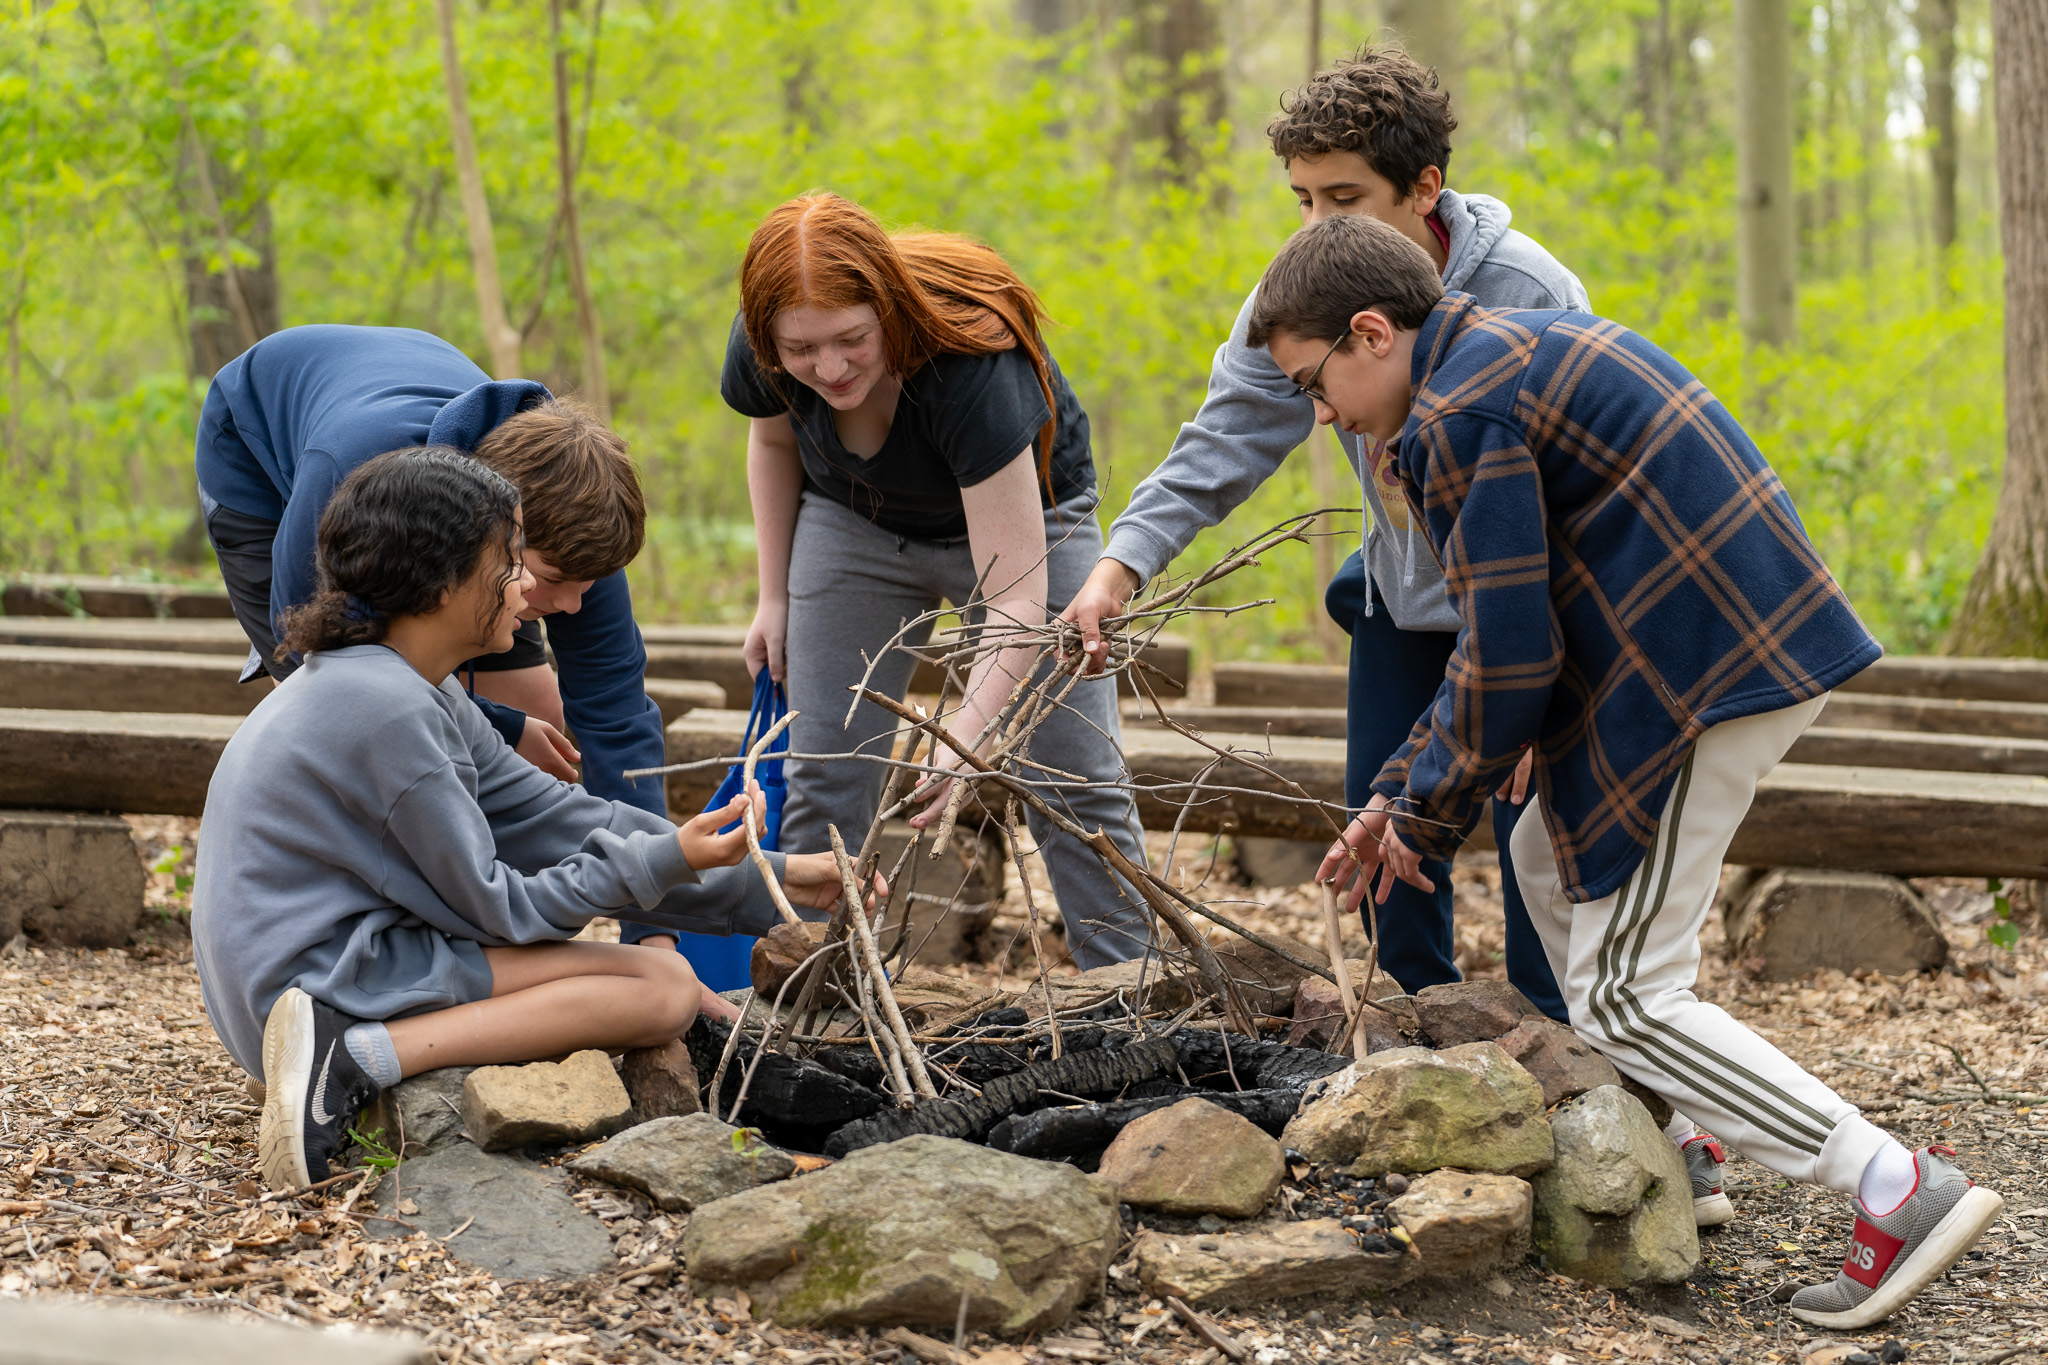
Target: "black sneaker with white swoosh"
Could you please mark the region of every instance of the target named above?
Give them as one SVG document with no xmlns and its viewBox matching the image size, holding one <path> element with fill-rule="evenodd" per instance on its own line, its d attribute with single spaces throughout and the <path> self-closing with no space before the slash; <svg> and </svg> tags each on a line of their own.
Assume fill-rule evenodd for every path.
<svg viewBox="0 0 2048 1365">
<path fill-rule="evenodd" d="M 286 989 L 273 1006 L 266 1024 L 263 1049 L 266 1092 L 259 1132 L 259 1150 L 265 1183 L 273 1192 L 297 1189 L 329 1177 L 329 1161 L 347 1141 L 347 1133 L 364 1107 L 376 1099 L 380 1090 L 355 1061 L 342 1037 L 356 1021 L 318 1002 L 296 987 Z"/>
</svg>

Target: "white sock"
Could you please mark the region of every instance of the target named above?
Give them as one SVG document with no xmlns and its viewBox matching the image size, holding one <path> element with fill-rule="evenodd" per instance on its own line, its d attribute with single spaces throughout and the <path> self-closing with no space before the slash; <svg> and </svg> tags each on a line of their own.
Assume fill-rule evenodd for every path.
<svg viewBox="0 0 2048 1365">
<path fill-rule="evenodd" d="M 385 1025 L 380 1022 L 370 1021 L 353 1025 L 344 1032 L 343 1041 L 350 1055 L 380 1089 L 387 1089 L 397 1084 L 403 1077 L 393 1042 Z"/>
<path fill-rule="evenodd" d="M 1870 1213 L 1882 1216 L 1897 1210 L 1916 1188 L 1918 1176 L 1914 1155 L 1894 1138 L 1879 1149 L 1868 1162 L 1860 1178 L 1857 1194 L 1858 1199 Z"/>
<path fill-rule="evenodd" d="M 1698 1130 L 1694 1123 L 1683 1114 L 1675 1111 L 1664 1129 L 1667 1136 L 1675 1143 L 1682 1146 L 1689 1140 L 1698 1135 Z"/>
</svg>

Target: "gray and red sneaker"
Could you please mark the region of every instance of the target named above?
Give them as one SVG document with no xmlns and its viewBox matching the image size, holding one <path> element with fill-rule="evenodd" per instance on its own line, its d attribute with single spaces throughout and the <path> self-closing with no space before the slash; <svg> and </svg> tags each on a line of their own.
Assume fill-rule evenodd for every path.
<svg viewBox="0 0 2048 1365">
<path fill-rule="evenodd" d="M 1680 1145 L 1690 1179 L 1697 1227 L 1711 1227 L 1726 1224 L 1734 1218 L 1734 1209 L 1723 1189 L 1725 1151 L 1716 1139 L 1701 1131 Z"/>
<path fill-rule="evenodd" d="M 1898 1310 L 1963 1256 L 2004 1209 L 2002 1196 L 1976 1185 L 1942 1157 L 1955 1155 L 1953 1148 L 1934 1146 L 1915 1152 L 1916 1182 L 1912 1193 L 1893 1211 L 1880 1216 L 1855 1200 L 1856 1221 L 1842 1269 L 1832 1282 L 1800 1289 L 1790 1301 L 1791 1312 L 1805 1322 L 1834 1329 L 1858 1329 L 1877 1322 Z"/>
</svg>

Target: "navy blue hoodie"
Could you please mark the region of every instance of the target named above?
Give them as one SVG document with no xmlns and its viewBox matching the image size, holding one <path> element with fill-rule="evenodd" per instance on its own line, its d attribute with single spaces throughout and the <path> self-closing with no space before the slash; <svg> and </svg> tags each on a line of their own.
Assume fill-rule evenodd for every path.
<svg viewBox="0 0 2048 1365">
<path fill-rule="evenodd" d="M 271 617 L 310 599 L 317 585 L 316 557 L 318 521 L 336 487 L 357 466 L 385 451 L 434 443 L 471 451 L 497 424 L 550 396 L 543 386 L 527 379 L 495 382 L 447 341 L 414 329 L 309 324 L 272 334 L 222 368 L 213 381 L 197 436 L 196 467 L 202 501 L 279 525 L 273 548 Z M 545 617 L 567 721 L 583 756 L 584 785 L 595 795 L 664 815 L 664 794 L 658 778 L 631 784 L 619 775 L 626 770 L 658 766 L 665 760 L 659 711 L 644 691 L 645 652 L 622 571 L 594 583 L 577 612 Z M 477 696 L 474 701 L 509 745 L 518 743 L 525 714 Z"/>
</svg>

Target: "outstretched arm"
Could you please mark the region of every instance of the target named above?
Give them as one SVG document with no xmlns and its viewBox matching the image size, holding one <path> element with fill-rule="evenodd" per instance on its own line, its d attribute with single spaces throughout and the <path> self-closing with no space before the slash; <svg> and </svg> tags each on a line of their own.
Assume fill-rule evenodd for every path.
<svg viewBox="0 0 2048 1365">
<path fill-rule="evenodd" d="M 757 548 L 757 611 L 746 637 L 744 656 L 749 670 L 757 676 L 764 666 L 778 683 L 786 677 L 785 643 L 788 617 L 788 574 L 803 477 L 795 430 L 787 414 L 751 419 L 748 446 L 747 469 Z"/>
</svg>

